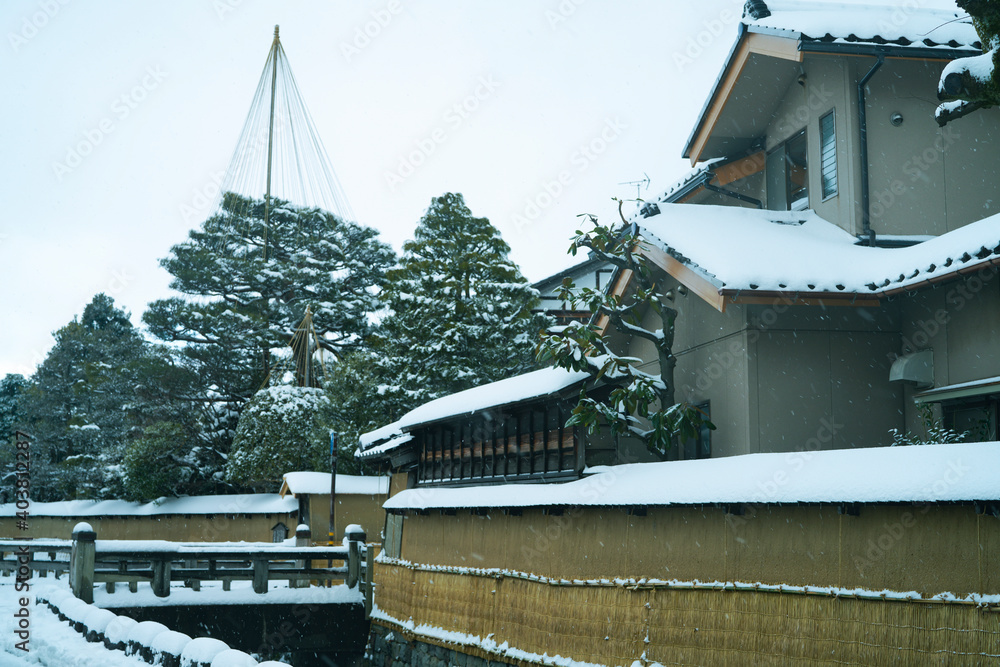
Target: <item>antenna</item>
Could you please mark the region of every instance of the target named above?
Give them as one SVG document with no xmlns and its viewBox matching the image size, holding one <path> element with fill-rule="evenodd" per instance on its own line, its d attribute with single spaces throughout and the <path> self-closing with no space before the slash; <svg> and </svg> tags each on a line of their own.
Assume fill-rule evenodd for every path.
<svg viewBox="0 0 1000 667">
<path fill-rule="evenodd" d="M 619 185 L 635 185 L 637 189 L 636 199 L 640 199 L 640 192 L 644 184 L 647 191 L 651 181 L 648 175 L 644 171 L 644 179 L 624 182 L 619 183 Z"/>
</svg>

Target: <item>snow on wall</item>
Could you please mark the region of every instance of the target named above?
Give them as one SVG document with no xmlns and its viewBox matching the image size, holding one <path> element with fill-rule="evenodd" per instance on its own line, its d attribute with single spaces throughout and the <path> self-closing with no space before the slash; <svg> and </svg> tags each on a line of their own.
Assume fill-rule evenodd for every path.
<svg viewBox="0 0 1000 667">
<path fill-rule="evenodd" d="M 755 454 L 699 460 L 605 466 L 586 469 L 584 479 L 563 483 L 539 484 L 511 484 L 449 488 L 421 487 L 400 492 L 383 505 L 387 510 L 480 507 L 681 505 L 727 503 L 829 503 L 930 502 L 1000 500 L 1000 442 Z"/>
<path fill-rule="evenodd" d="M 637 222 L 643 238 L 684 259 L 685 263 L 720 289 L 808 292 L 834 292 L 871 294 L 878 290 L 912 286 L 978 261 L 977 254 L 988 257 L 1000 249 L 1000 215 L 995 215 L 915 245 L 903 248 L 883 248 L 859 246 L 853 236 L 811 211 L 770 211 L 727 206 L 680 204 L 660 204 L 661 214 Z"/>
<path fill-rule="evenodd" d="M 336 493 L 341 494 L 374 495 L 387 494 L 389 487 L 389 476 L 362 476 L 337 474 Z M 295 494 L 330 494 L 331 473 L 323 472 L 300 471 L 285 473 L 283 477 L 290 493 Z"/>
<path fill-rule="evenodd" d="M 117 500 L 84 500 L 31 503 L 30 513 L 34 516 L 69 517 L 123 516 L 148 516 L 174 514 L 221 514 L 228 513 L 251 514 L 287 514 L 297 511 L 298 505 L 294 498 L 282 498 L 277 494 L 232 494 L 213 496 L 194 496 L 175 498 L 164 498 L 147 504 Z M 14 503 L 0 505 L 0 516 L 13 516 L 18 511 Z"/>
</svg>

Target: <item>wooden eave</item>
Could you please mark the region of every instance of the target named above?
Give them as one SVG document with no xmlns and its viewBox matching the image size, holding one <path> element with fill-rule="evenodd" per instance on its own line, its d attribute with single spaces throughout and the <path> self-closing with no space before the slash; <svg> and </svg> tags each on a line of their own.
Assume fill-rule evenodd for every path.
<svg viewBox="0 0 1000 667">
<path fill-rule="evenodd" d="M 800 39 L 752 32 L 742 32 L 738 41 L 705 109 L 701 115 L 698 127 L 688 143 L 689 149 L 685 152 L 693 167 L 701 160 L 701 155 L 708 140 L 723 109 L 727 103 L 734 87 L 751 55 L 755 54 L 779 58 L 802 63 L 803 55 L 799 48 Z"/>
</svg>

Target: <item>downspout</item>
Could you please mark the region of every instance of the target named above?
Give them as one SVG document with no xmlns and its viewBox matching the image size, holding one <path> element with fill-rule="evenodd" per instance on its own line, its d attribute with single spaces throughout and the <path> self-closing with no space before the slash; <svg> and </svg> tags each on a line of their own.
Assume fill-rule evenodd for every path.
<svg viewBox="0 0 1000 667">
<path fill-rule="evenodd" d="M 861 190 L 862 237 L 869 246 L 875 246 L 875 233 L 871 226 L 870 215 L 870 194 L 866 110 L 865 87 L 874 74 L 878 71 L 884 62 L 884 54 L 878 53 L 876 62 L 858 84 L 858 115 L 860 134 L 860 148 L 862 191 Z"/>
<path fill-rule="evenodd" d="M 760 209 L 764 208 L 762 201 L 752 197 L 714 185 L 710 183 L 711 178 L 715 178 L 713 173 L 707 181 L 703 185 L 704 188 L 710 191 L 734 198 L 738 200 L 753 204 L 756 208 Z"/>
</svg>

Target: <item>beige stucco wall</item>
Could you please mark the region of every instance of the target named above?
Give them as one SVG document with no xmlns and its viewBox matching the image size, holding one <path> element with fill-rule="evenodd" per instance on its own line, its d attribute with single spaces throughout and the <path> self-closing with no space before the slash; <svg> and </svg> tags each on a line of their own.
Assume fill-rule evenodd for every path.
<svg viewBox="0 0 1000 667">
<path fill-rule="evenodd" d="M 940 129 L 932 116 L 937 105 L 936 85 L 945 62 L 889 58 L 870 80 L 866 97 L 871 208 L 871 225 L 878 234 L 942 234 L 1000 211 L 1000 201 L 994 197 L 991 176 L 1000 165 L 996 137 L 1000 128 L 1000 110 L 981 110 Z M 853 234 L 861 233 L 861 174 L 857 84 L 875 62 L 874 58 L 819 55 L 807 55 L 801 64 L 805 84 L 791 83 L 763 135 L 767 151 L 804 128 L 807 133 L 810 205 L 819 215 Z M 833 109 L 837 136 L 838 194 L 822 201 L 819 164 L 819 119 Z M 739 187 L 758 199 L 766 200 L 765 182 L 759 181 Z M 899 112 L 904 121 L 898 128 L 890 123 L 890 115 Z"/>
<path fill-rule="evenodd" d="M 351 524 L 361 525 L 366 531 L 368 542 L 381 543 L 381 534 L 385 521 L 385 513 L 381 505 L 388 499 L 386 495 L 372 495 L 338 494 L 335 519 L 334 541 L 339 544 L 344 535 L 345 527 Z M 309 494 L 309 525 L 315 542 L 325 542 L 329 531 L 330 494 L 315 495 Z"/>
<path fill-rule="evenodd" d="M 758 452 L 827 449 L 885 445 L 891 443 L 890 429 L 903 427 L 903 386 L 888 381 L 890 365 L 901 347 L 899 305 L 895 302 L 876 308 L 851 307 L 731 305 L 722 314 L 690 292 L 670 303 L 678 311 L 674 349 L 676 398 L 696 404 L 710 400 L 711 418 L 717 429 L 712 432 L 712 456 L 726 456 Z M 658 372 L 654 349 L 650 342 L 635 338 L 627 353 L 648 360 L 641 368 L 648 372 Z M 649 314 L 642 323 L 648 328 L 659 328 L 658 317 Z M 673 278 L 664 278 L 664 289 L 677 288 Z"/>
<path fill-rule="evenodd" d="M 902 332 L 899 353 L 929 349 L 933 351 L 934 373 L 934 386 L 939 387 L 993 377 L 1000 376 L 1000 278 L 995 267 L 975 272 L 964 279 L 947 283 L 935 290 L 924 290 L 901 301 Z M 921 433 L 920 418 L 911 397 L 921 389 L 910 383 L 899 383 L 905 391 L 906 429 Z"/>
<path fill-rule="evenodd" d="M 942 234 L 1000 211 L 1000 202 L 995 195 L 995 174 L 1000 166 L 997 138 L 1000 127 L 1000 112 L 995 109 L 981 110 L 939 128 L 932 116 L 937 105 L 936 84 L 944 63 L 887 60 L 885 66 L 871 79 L 868 112 L 869 146 L 872 204 L 872 225 L 879 234 Z M 889 120 L 893 112 L 901 113 L 905 121 L 898 127 L 893 127 Z"/>
<path fill-rule="evenodd" d="M 757 427 L 751 435 L 750 452 L 817 450 L 887 445 L 891 442 L 890 429 L 903 426 L 903 388 L 888 381 L 890 366 L 899 347 L 899 323 L 894 304 L 882 308 L 820 307 L 790 307 L 780 313 L 763 306 L 752 306 L 752 321 L 756 323 L 750 336 L 750 363 L 752 367 L 749 411 L 756 416 Z"/>
</svg>

